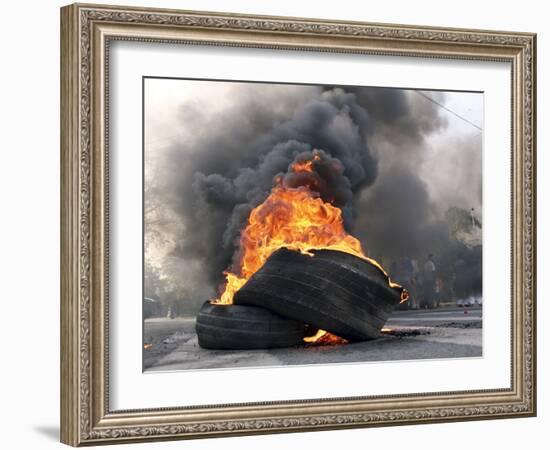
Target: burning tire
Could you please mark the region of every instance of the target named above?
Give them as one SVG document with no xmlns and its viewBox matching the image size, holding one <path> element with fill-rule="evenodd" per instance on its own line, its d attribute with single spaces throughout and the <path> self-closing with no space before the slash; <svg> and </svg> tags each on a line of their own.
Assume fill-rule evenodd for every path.
<svg viewBox="0 0 550 450">
<path fill-rule="evenodd" d="M 400 302 L 402 288 L 390 287 L 388 278 L 381 269 L 365 260 L 347 253 L 331 250 L 313 250 L 313 257 L 283 248 L 273 253 L 260 270 L 255 273 L 235 295 L 234 303 L 240 305 L 252 305 L 261 306 L 286 317 L 309 324 L 313 327 L 325 330 L 351 341 L 365 340 L 379 337 L 379 333 L 393 309 Z"/>
<path fill-rule="evenodd" d="M 294 346 L 302 343 L 305 331 L 305 325 L 301 322 L 284 318 L 264 308 L 253 306 L 231 305 L 213 304 L 205 301 L 196 319 L 196 330 L 200 347 L 208 349 L 231 349 L 235 350 L 252 349 L 277 348 Z"/>
</svg>

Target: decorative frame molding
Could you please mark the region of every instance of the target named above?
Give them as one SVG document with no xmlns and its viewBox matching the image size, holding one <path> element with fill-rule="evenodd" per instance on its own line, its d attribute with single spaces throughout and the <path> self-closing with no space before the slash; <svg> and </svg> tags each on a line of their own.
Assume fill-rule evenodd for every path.
<svg viewBox="0 0 550 450">
<path fill-rule="evenodd" d="M 134 441 L 268 433 L 510 417 L 536 415 L 536 209 L 535 125 L 536 39 L 535 34 L 304 19 L 76 4 L 61 8 L 61 441 L 74 446 Z M 213 45 L 441 58 L 506 61 L 512 65 L 512 383 L 511 389 L 299 401 L 128 411 L 110 411 L 108 393 L 108 238 L 108 116 L 107 103 L 109 42 L 115 39 Z"/>
</svg>

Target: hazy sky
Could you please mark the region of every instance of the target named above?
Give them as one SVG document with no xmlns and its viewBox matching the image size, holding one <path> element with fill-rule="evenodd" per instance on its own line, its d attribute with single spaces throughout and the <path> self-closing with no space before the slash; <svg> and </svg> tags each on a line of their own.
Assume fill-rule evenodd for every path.
<svg viewBox="0 0 550 450">
<path fill-rule="evenodd" d="M 187 133 L 178 118 L 180 108 L 200 103 L 207 103 L 212 112 L 221 111 L 233 102 L 238 94 L 238 83 L 202 81 L 196 80 L 156 79 L 148 78 L 145 82 L 145 103 L 146 153 L 155 152 L 164 149 L 170 142 Z M 442 104 L 454 112 L 483 129 L 483 95 L 479 93 L 445 91 Z M 461 136 L 481 133 L 476 128 L 450 113 L 442 110 L 440 114 L 446 114 L 449 122 L 447 129 L 437 137 Z M 277 89 L 278 85 L 270 85 L 262 84 L 262 89 Z M 285 88 L 293 90 L 294 85 L 281 85 Z M 307 86 L 297 86 L 297 90 L 306 90 Z M 432 91 L 420 91 L 431 97 Z"/>
</svg>

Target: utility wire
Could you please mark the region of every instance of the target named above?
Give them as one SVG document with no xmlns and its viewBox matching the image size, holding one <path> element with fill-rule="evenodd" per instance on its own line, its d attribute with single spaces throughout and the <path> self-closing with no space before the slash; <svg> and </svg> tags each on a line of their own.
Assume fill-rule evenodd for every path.
<svg viewBox="0 0 550 450">
<path fill-rule="evenodd" d="M 448 108 L 442 104 L 436 101 L 429 96 L 425 94 L 420 91 L 415 90 L 414 92 L 423 97 L 447 111 L 479 130 L 481 131 L 483 130 L 479 126 L 467 119 Z"/>
</svg>

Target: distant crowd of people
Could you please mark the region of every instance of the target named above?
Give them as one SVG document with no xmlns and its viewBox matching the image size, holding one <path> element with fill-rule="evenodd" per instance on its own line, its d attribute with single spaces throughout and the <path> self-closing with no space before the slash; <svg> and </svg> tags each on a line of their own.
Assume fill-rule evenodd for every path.
<svg viewBox="0 0 550 450">
<path fill-rule="evenodd" d="M 393 280 L 403 285 L 408 290 L 410 295 L 408 303 L 408 307 L 412 309 L 425 308 L 433 308 L 439 306 L 443 284 L 443 280 L 437 276 L 437 272 L 433 254 L 429 254 L 426 260 L 422 265 L 415 259 L 404 258 L 393 263 L 390 267 L 390 275 Z"/>
</svg>

